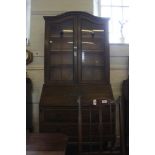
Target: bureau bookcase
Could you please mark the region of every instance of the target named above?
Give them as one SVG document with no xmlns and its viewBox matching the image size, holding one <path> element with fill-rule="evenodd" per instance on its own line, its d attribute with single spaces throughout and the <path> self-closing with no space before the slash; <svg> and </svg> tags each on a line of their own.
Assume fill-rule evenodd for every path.
<svg viewBox="0 0 155 155">
<path fill-rule="evenodd" d="M 84 12 L 68 12 L 60 15 L 54 16 L 44 16 L 45 24 L 45 36 L 44 65 L 44 84 L 42 90 L 39 109 L 40 121 L 40 132 L 58 132 L 66 134 L 69 138 L 69 143 L 76 143 L 78 138 L 78 106 L 77 101 L 80 95 L 82 102 L 86 102 L 94 99 L 102 97 L 110 99 L 113 99 L 113 95 L 110 83 L 110 74 L 109 53 L 108 22 L 108 18 L 102 18 L 96 17 L 88 13 Z M 89 114 L 87 110 L 87 106 L 85 106 L 83 112 L 85 116 L 86 123 L 84 131 L 86 138 L 88 133 L 87 128 L 87 119 Z M 94 132 L 96 132 L 95 121 L 97 121 L 97 115 L 95 109 L 93 111 L 92 119 L 94 123 Z M 108 110 L 108 106 L 103 115 L 105 123 L 109 120 L 106 116 Z M 107 123 L 106 130 L 104 130 L 105 134 L 111 134 Z M 115 110 L 113 108 L 113 119 L 115 114 Z"/>
</svg>

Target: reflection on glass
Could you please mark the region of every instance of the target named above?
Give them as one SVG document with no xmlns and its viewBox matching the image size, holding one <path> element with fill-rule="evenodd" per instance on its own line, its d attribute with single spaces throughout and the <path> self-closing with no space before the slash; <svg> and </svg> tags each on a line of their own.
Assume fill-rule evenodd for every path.
<svg viewBox="0 0 155 155">
<path fill-rule="evenodd" d="M 82 62 L 86 61 L 85 60 L 85 54 L 86 53 L 82 52 Z"/>
<path fill-rule="evenodd" d="M 82 42 L 82 44 L 90 44 L 93 45 L 91 44 L 95 45 L 95 43 L 93 42 Z"/>
<path fill-rule="evenodd" d="M 72 30 L 63 29 L 62 32 L 65 33 L 72 33 L 74 31 Z"/>
<path fill-rule="evenodd" d="M 73 44 L 73 42 L 66 42 L 69 44 Z"/>
<path fill-rule="evenodd" d="M 103 54 L 99 53 L 92 52 L 88 51 L 83 51 L 82 54 L 82 63 L 85 67 L 85 65 L 88 66 L 94 66 L 99 67 L 104 65 L 103 58 Z"/>
<path fill-rule="evenodd" d="M 82 32 L 87 32 L 91 33 L 98 32 L 104 32 L 104 30 L 95 29 L 91 30 L 86 29 L 82 29 Z"/>
<path fill-rule="evenodd" d="M 93 42 L 82 42 L 82 44 L 90 44 L 93 45 L 91 44 L 95 45 L 95 43 Z M 73 44 L 73 42 L 66 42 L 69 44 Z"/>
</svg>

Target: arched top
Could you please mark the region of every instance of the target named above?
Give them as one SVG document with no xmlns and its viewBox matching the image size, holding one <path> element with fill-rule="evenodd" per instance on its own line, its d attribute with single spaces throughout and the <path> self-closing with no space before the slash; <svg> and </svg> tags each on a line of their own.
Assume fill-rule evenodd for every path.
<svg viewBox="0 0 155 155">
<path fill-rule="evenodd" d="M 81 11 L 71 11 L 63 13 L 62 13 L 56 16 L 65 16 L 72 15 L 76 15 L 81 16 L 79 15 L 86 16 L 93 17 L 101 19 L 101 17 L 98 17 L 91 14 L 87 12 Z"/>
<path fill-rule="evenodd" d="M 81 11 L 70 11 L 68 12 L 62 13 L 55 16 L 44 16 L 44 19 L 49 20 L 56 18 L 58 19 L 59 18 L 65 17 L 70 15 L 71 16 L 81 16 L 82 18 L 82 16 L 91 18 L 96 20 L 100 20 L 98 21 L 103 20 L 109 20 L 109 18 L 106 18 L 95 16 L 87 12 Z"/>
</svg>

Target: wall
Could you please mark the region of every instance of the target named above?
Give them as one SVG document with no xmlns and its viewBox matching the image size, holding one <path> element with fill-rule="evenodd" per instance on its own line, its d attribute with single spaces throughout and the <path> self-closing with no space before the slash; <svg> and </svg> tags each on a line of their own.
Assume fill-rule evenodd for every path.
<svg viewBox="0 0 155 155">
<path fill-rule="evenodd" d="M 31 15 L 32 13 L 31 20 L 30 45 L 26 48 L 33 52 L 34 58 L 33 62 L 29 65 L 27 67 L 27 72 L 28 76 L 32 79 L 33 85 L 33 122 L 34 130 L 37 131 L 39 130 L 39 122 L 38 118 L 39 114 L 39 101 L 42 87 L 44 79 L 44 25 L 44 21 L 43 16 L 46 15 L 55 15 L 68 11 L 85 11 L 91 13 L 93 13 L 93 0 L 60 0 L 32 0 L 32 4 L 31 6 L 32 10 Z M 122 81 L 128 77 L 128 54 L 129 48 L 127 44 L 111 44 L 110 47 L 110 67 L 111 81 L 113 92 L 116 99 L 120 94 L 120 90 Z"/>
</svg>

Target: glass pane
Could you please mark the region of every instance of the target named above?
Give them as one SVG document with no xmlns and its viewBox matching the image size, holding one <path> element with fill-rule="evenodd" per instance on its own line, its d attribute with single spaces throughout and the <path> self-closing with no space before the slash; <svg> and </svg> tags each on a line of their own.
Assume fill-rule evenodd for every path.
<svg viewBox="0 0 155 155">
<path fill-rule="evenodd" d="M 112 18 L 109 25 L 110 33 L 110 41 L 114 43 L 120 43 L 121 34 L 120 29 L 120 25 L 118 20 L 116 19 L 114 19 Z"/>
<path fill-rule="evenodd" d="M 99 38 L 94 38 L 96 39 L 92 38 L 83 38 L 82 43 L 82 49 L 85 50 L 99 50 L 105 47 L 104 46 L 104 45 L 102 41 L 101 42 L 101 37 Z"/>
<path fill-rule="evenodd" d="M 83 50 L 82 55 L 82 61 L 83 65 L 94 66 L 103 66 L 104 62 L 103 61 L 103 52 L 90 52 L 86 51 L 84 52 Z"/>
<path fill-rule="evenodd" d="M 50 80 L 57 80 L 55 81 L 64 80 L 70 81 L 68 80 L 73 80 L 72 68 L 70 67 L 60 67 L 62 68 L 58 67 L 51 67 Z"/>
<path fill-rule="evenodd" d="M 73 21 L 71 20 L 67 20 L 69 21 L 64 21 L 60 23 L 53 24 L 49 27 L 50 31 L 49 36 L 49 42 L 48 42 L 50 50 L 72 50 L 73 48 Z"/>
<path fill-rule="evenodd" d="M 128 43 L 129 41 L 129 24 L 127 22 L 124 27 L 123 33 L 125 41 L 124 39 L 124 42 Z"/>
<path fill-rule="evenodd" d="M 112 0 L 112 5 L 114 5 L 121 6 L 122 5 L 122 1 L 124 0 Z"/>
<path fill-rule="evenodd" d="M 72 50 L 73 48 L 73 38 L 69 37 L 71 38 L 67 37 L 69 38 L 63 37 L 64 38 L 57 37 L 59 38 L 55 37 L 50 37 L 49 40 L 49 50 L 53 51 L 57 50 L 61 51 L 62 50 Z"/>
<path fill-rule="evenodd" d="M 102 4 L 101 11 L 101 15 L 102 17 L 106 17 L 110 18 L 109 23 L 109 39 L 111 43 L 120 43 L 121 41 L 122 31 L 124 37 L 127 38 L 126 34 L 127 35 L 129 34 L 127 34 L 129 15 L 129 7 L 117 7 L 120 6 L 129 6 L 129 0 L 101 0 L 101 6 Z M 104 6 L 103 8 L 103 5 L 113 5 L 116 7 L 110 7 Z M 123 23 L 123 28 L 121 31 L 121 27 Z M 125 42 L 127 41 L 125 38 Z"/>
<path fill-rule="evenodd" d="M 129 8 L 125 7 L 124 9 L 123 7 L 123 15 L 124 21 L 128 22 L 129 18 Z"/>
<path fill-rule="evenodd" d="M 82 23 L 81 27 L 82 39 L 81 37 L 82 42 L 81 46 L 82 50 L 81 56 L 82 60 L 81 68 L 82 70 L 81 74 L 82 80 L 104 80 L 104 54 L 105 44 L 104 44 L 107 40 L 106 41 L 105 34 L 104 25 L 98 24 L 96 24 L 92 22 L 84 20 Z"/>
<path fill-rule="evenodd" d="M 82 80 L 102 80 L 104 79 L 103 75 L 104 76 L 103 68 L 99 67 L 101 68 L 97 67 L 83 67 L 82 74 Z"/>
<path fill-rule="evenodd" d="M 50 68 L 50 80 L 61 81 L 59 80 L 64 80 L 68 81 L 73 80 L 73 73 L 74 75 L 73 68 L 73 60 L 74 62 L 73 55 L 73 49 L 74 43 L 73 45 L 74 40 L 73 35 L 74 35 L 73 28 L 73 19 L 66 19 L 68 20 L 58 22 L 58 23 L 51 24 L 48 29 L 49 29 L 48 44 L 48 51 L 50 56 L 49 60 L 51 61 L 49 62 Z"/>
<path fill-rule="evenodd" d="M 129 0 L 123 0 L 123 5 L 125 6 L 129 6 Z"/>
<path fill-rule="evenodd" d="M 89 22 L 84 21 L 82 24 L 81 30 L 82 36 L 82 50 L 97 50 L 102 49 L 104 48 L 103 44 L 104 46 L 103 42 L 105 41 L 105 37 L 104 26 L 96 25 L 93 24 Z"/>
<path fill-rule="evenodd" d="M 73 80 L 73 53 L 71 52 L 60 52 L 54 51 L 56 52 L 51 52 L 50 57 L 51 74 L 49 75 L 51 76 L 50 79 L 53 80 Z"/>
<path fill-rule="evenodd" d="M 123 6 L 121 5 L 129 6 L 129 0 L 101 0 L 101 5 L 112 5 Z"/>
<path fill-rule="evenodd" d="M 120 20 L 122 20 L 122 8 L 120 7 L 116 7 L 112 8 L 112 18 L 119 21 Z"/>
<path fill-rule="evenodd" d="M 62 53 L 58 52 L 54 52 L 56 53 L 52 52 L 51 55 L 51 62 L 50 60 L 52 66 L 53 65 L 72 65 L 73 63 L 73 54 L 70 52 L 63 52 L 65 53 L 61 52 Z"/>
<path fill-rule="evenodd" d="M 114 42 L 115 44 L 115 42 L 119 43 L 122 42 L 121 39 L 122 38 L 121 33 L 121 26 L 120 22 L 122 21 L 122 8 L 120 7 L 116 7 L 112 9 L 112 17 L 110 23 L 110 33 L 111 31 L 110 37 L 110 41 Z"/>
<path fill-rule="evenodd" d="M 128 42 L 129 37 L 128 39 L 129 33 L 129 8 L 124 8 L 123 11 L 123 19 L 124 17 L 123 24 L 123 29 L 122 30 L 125 41 L 126 42 Z"/>
<path fill-rule="evenodd" d="M 106 17 L 110 18 L 111 16 L 111 7 L 101 7 L 101 15 L 102 17 Z"/>
<path fill-rule="evenodd" d="M 101 0 L 101 5 L 111 5 L 111 0 Z"/>
</svg>

